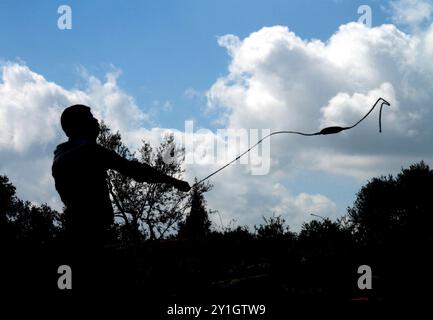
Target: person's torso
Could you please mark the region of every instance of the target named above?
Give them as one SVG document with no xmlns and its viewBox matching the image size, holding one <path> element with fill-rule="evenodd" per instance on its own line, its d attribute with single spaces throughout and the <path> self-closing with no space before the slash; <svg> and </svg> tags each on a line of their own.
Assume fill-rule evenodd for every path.
<svg viewBox="0 0 433 320">
<path fill-rule="evenodd" d="M 66 206 L 66 212 L 73 215 L 73 220 L 77 223 L 91 225 L 106 225 L 111 223 L 113 219 L 113 213 L 106 178 L 106 167 L 101 150 L 102 147 L 95 143 L 81 142 L 67 142 L 57 147 L 52 168 L 52 173 L 55 180 L 56 187 L 62 200 Z"/>
</svg>

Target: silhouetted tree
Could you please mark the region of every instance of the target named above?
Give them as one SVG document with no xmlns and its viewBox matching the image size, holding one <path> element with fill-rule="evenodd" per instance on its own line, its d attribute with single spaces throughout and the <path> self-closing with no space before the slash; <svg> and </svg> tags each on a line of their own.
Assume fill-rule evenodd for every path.
<svg viewBox="0 0 433 320">
<path fill-rule="evenodd" d="M 221 232 L 214 232 L 215 235 L 220 235 L 220 238 L 223 238 L 230 241 L 234 241 L 241 240 L 246 241 L 251 240 L 254 238 L 254 234 L 250 232 L 248 226 L 242 226 L 232 227 L 228 226 L 223 228 Z"/>
<path fill-rule="evenodd" d="M 308 223 L 303 223 L 301 231 L 299 232 L 298 239 L 299 245 L 305 253 L 309 254 L 332 255 L 340 254 L 342 249 L 346 248 L 351 248 L 351 237 L 350 230 L 343 227 L 340 223 L 332 221 L 328 218 L 321 221 L 315 220 Z"/>
<path fill-rule="evenodd" d="M 116 217 L 121 218 L 125 224 L 126 234 L 131 234 L 135 237 L 147 236 L 151 239 L 162 238 L 174 230 L 188 207 L 187 198 L 188 194 L 179 191 L 168 184 L 152 183 L 143 183 L 135 181 L 114 171 L 108 170 L 108 181 L 110 189 L 110 193 L 114 205 Z M 119 132 L 114 133 L 102 122 L 101 127 L 101 133 L 98 138 L 98 143 L 105 147 L 115 151 L 125 158 L 149 164 L 159 171 L 168 175 L 180 178 L 183 173 L 182 164 L 184 160 L 184 150 L 176 148 L 173 135 L 167 135 L 156 149 L 152 148 L 148 142 L 144 141 L 137 154 L 131 152 L 123 143 Z"/>
<path fill-rule="evenodd" d="M 11 230 L 9 222 L 17 210 L 17 206 L 20 200 L 16 196 L 15 192 L 16 192 L 15 188 L 6 176 L 0 174 L 0 233 L 0 237 L 5 239 L 9 238 L 11 234 Z"/>
<path fill-rule="evenodd" d="M 395 177 L 391 176 L 372 179 L 361 189 L 353 206 L 348 211 L 350 224 L 364 261 L 369 261 L 376 275 L 384 289 L 383 295 L 392 299 L 419 299 L 425 297 L 423 290 L 430 287 L 433 283 L 433 277 L 431 271 L 433 266 L 430 255 L 433 245 L 431 226 L 433 221 L 433 205 L 431 199 L 431 191 L 433 187 L 433 171 L 423 161 L 403 170 Z"/>
<path fill-rule="evenodd" d="M 193 239 L 202 239 L 208 236 L 210 232 L 211 222 L 209 219 L 209 213 L 212 213 L 212 211 L 209 212 L 206 206 L 206 201 L 204 198 L 203 193 L 211 190 L 212 186 L 208 184 L 201 183 L 201 184 L 195 186 L 192 190 L 190 198 L 190 211 L 187 215 L 184 221 L 181 221 L 178 226 L 179 228 L 178 235 L 180 238 Z M 197 179 L 194 180 L 197 182 Z"/>
<path fill-rule="evenodd" d="M 61 228 L 61 218 L 59 213 L 45 204 L 39 206 L 33 205 L 27 201 L 23 201 L 16 196 L 16 189 L 6 176 L 0 176 L 0 225 L 2 237 L 6 237 L 10 240 L 23 240 L 31 242 L 33 244 L 44 244 L 58 236 Z"/>
<path fill-rule="evenodd" d="M 267 239 L 275 239 L 282 238 L 287 236 L 292 237 L 295 235 L 290 232 L 290 229 L 288 225 L 286 225 L 285 219 L 280 216 L 273 216 L 269 218 L 263 217 L 264 224 L 254 226 L 256 234 L 258 238 Z"/>
<path fill-rule="evenodd" d="M 390 176 L 386 177 L 374 178 L 365 185 L 358 194 L 354 206 L 348 209 L 349 221 L 359 242 L 369 245 L 380 246 L 397 241 L 410 241 L 421 239 L 432 241 L 431 227 L 433 220 L 433 204 L 431 200 L 431 191 L 433 187 L 433 172 L 423 161 L 401 171 L 396 178 Z"/>
</svg>

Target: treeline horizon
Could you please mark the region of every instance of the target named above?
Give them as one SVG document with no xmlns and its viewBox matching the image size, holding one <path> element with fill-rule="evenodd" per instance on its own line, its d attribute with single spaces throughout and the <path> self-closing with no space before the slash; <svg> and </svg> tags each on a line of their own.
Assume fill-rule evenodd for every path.
<svg viewBox="0 0 433 320">
<path fill-rule="evenodd" d="M 343 224 L 341 220 L 333 221 L 327 218 L 304 223 L 298 233 L 292 232 L 282 217 L 270 217 L 252 230 L 244 226 L 235 226 L 219 230 L 212 229 L 202 192 L 194 191 L 190 200 L 190 213 L 178 224 L 178 234 L 170 234 L 160 240 L 134 236 L 129 226 L 125 225 L 117 227 L 118 242 L 114 245 L 116 252 L 111 258 L 122 269 L 121 276 L 129 289 L 151 288 L 154 296 L 175 299 L 197 298 L 196 293 L 200 291 L 200 296 L 233 298 L 240 295 L 256 300 L 272 298 L 274 302 L 284 298 L 296 301 L 325 300 L 349 301 L 359 298 L 377 301 L 387 301 L 422 295 L 423 289 L 432 283 L 432 264 L 429 255 L 433 246 L 431 226 L 432 214 L 431 192 L 433 184 L 433 171 L 422 161 L 400 172 L 397 176 L 383 176 L 371 179 L 358 193 L 353 206 L 349 208 Z M 55 289 L 53 275 L 46 275 L 47 265 L 56 264 L 56 254 L 62 242 L 62 214 L 45 205 L 35 206 L 18 198 L 12 183 L 4 175 L 0 177 L 0 216 L 1 244 L 8 263 L 2 265 L 4 275 L 16 275 L 19 279 L 24 266 L 33 265 L 33 273 L 37 279 L 51 279 L 51 290 Z M 373 290 L 361 291 L 357 286 L 357 268 L 361 265 L 369 265 L 373 271 Z M 14 288 L 27 287 L 14 281 L 10 285 Z M 43 287 L 47 283 L 39 281 L 34 285 Z M 266 295 L 257 292 L 265 289 Z"/>
<path fill-rule="evenodd" d="M 268 301 L 275 304 L 282 301 L 356 301 L 360 300 L 379 301 L 393 301 L 426 297 L 423 290 L 432 284 L 432 263 L 429 255 L 433 248 L 433 203 L 431 195 L 433 188 L 433 170 L 422 160 L 397 174 L 372 178 L 358 191 L 354 202 L 343 218 L 334 221 L 328 218 L 305 222 L 299 232 L 293 232 L 281 216 L 271 216 L 252 228 L 234 225 L 219 229 L 212 226 L 209 216 L 213 211 L 208 209 L 204 196 L 211 188 L 211 184 L 200 184 L 187 196 L 165 185 L 137 183 L 114 172 L 108 172 L 110 191 L 116 216 L 121 223 L 116 225 L 116 241 L 107 245 L 111 263 L 117 271 L 116 275 L 106 280 L 117 286 L 165 301 L 178 301 L 192 299 L 234 300 L 239 296 L 256 301 Z M 0 176 L 0 241 L 5 263 L 2 264 L 3 288 L 42 288 L 56 293 L 56 273 L 54 268 L 60 264 L 58 253 L 62 251 L 63 215 L 45 204 L 34 205 L 17 197 L 15 187 L 4 174 Z M 177 160 L 167 165 L 163 160 L 164 146 L 173 145 L 173 137 L 168 135 L 159 148 L 154 149 L 145 142 L 137 154 L 130 152 L 123 144 L 119 133 L 113 134 L 106 126 L 98 142 L 114 150 L 123 156 L 145 162 L 168 174 L 181 177 L 182 149 Z M 362 290 L 357 286 L 358 268 L 367 264 L 373 272 L 372 290 Z M 21 279 L 21 273 L 28 273 L 27 265 L 32 265 L 30 276 L 37 280 Z"/>
</svg>

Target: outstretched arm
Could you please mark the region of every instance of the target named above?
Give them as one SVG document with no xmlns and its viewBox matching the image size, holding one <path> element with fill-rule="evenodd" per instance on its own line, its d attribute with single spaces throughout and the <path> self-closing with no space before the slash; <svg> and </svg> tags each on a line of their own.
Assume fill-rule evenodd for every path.
<svg viewBox="0 0 433 320">
<path fill-rule="evenodd" d="M 107 149 L 103 148 L 104 156 L 103 158 L 107 161 L 106 165 L 108 169 L 112 169 L 126 176 L 130 177 L 139 182 L 160 183 L 167 183 L 172 185 L 179 190 L 185 192 L 189 191 L 191 187 L 188 182 L 177 179 L 173 177 L 167 175 L 159 171 L 147 164 L 142 163 L 135 161 L 128 160 L 122 157 L 115 152 Z"/>
</svg>

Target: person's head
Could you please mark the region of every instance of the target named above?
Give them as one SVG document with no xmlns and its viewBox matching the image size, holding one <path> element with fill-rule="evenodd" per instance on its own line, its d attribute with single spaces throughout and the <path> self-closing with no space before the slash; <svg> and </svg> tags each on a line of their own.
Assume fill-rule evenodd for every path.
<svg viewBox="0 0 433 320">
<path fill-rule="evenodd" d="M 75 138 L 96 139 L 100 132 L 100 128 L 98 120 L 94 118 L 88 106 L 76 104 L 69 107 L 64 110 L 61 116 L 61 125 L 66 135 L 70 138 Z"/>
</svg>

